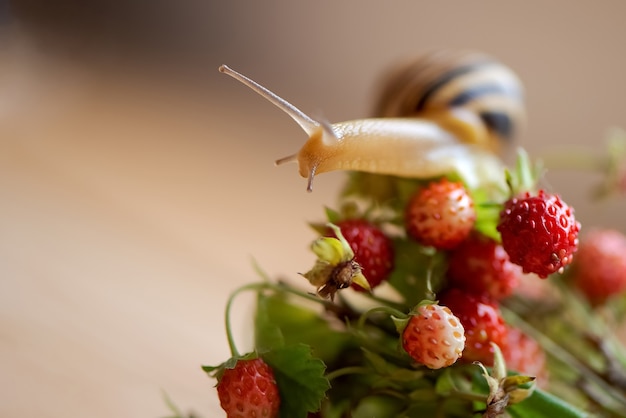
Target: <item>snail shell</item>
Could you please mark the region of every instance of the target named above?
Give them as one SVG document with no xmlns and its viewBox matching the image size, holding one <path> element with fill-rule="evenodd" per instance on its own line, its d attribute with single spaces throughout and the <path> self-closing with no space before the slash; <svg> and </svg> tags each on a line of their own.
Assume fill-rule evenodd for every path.
<svg viewBox="0 0 626 418">
<path fill-rule="evenodd" d="M 458 114 L 465 111 L 476 115 L 481 121 L 475 121 L 477 133 L 481 124 L 486 131 L 474 135 L 461 135 L 463 142 L 472 142 L 496 149 L 503 144 L 510 143 L 524 125 L 526 118 L 522 84 L 514 72 L 506 66 L 487 55 L 478 52 L 442 50 L 432 52 L 398 66 L 389 72 L 381 83 L 382 87 L 374 111 L 375 117 L 423 117 L 427 119 L 437 118 L 447 120 L 443 115 L 450 112 Z M 447 123 L 454 126 L 453 115 Z"/>
</svg>

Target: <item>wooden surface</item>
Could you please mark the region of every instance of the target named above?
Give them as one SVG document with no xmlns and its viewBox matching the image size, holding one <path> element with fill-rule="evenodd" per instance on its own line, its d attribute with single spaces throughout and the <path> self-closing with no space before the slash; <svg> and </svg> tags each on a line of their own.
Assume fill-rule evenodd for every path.
<svg viewBox="0 0 626 418">
<path fill-rule="evenodd" d="M 184 411 L 192 410 L 204 417 L 220 416 L 213 383 L 200 369 L 200 364 L 217 364 L 229 357 L 223 326 L 223 310 L 228 294 L 239 285 L 257 279 L 251 264 L 252 256 L 270 273 L 293 277 L 314 261 L 306 248 L 313 236 L 304 222 L 319 219 L 323 203 L 332 203 L 336 187 L 331 176 L 319 180 L 316 191 L 308 195 L 294 165 L 275 168 L 272 160 L 294 151 L 304 136 L 285 118 L 283 126 L 272 130 L 260 120 L 266 115 L 245 107 L 249 100 L 233 103 L 217 99 L 212 88 L 201 94 L 170 88 L 164 81 L 81 68 L 38 55 L 19 52 L 6 57 L 0 87 L 2 100 L 0 113 L 0 417 L 116 417 L 167 416 L 163 391 Z M 234 317 L 242 351 L 250 347 L 245 318 L 250 316 L 249 306 L 240 304 Z M 289 150 L 272 144 L 273 135 L 296 135 Z M 250 148 L 250 137 L 259 143 Z"/>
</svg>

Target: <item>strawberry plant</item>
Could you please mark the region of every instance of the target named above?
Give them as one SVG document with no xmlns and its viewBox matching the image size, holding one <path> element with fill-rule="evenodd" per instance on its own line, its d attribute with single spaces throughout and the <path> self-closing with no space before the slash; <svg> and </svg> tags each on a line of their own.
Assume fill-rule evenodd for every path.
<svg viewBox="0 0 626 418">
<path fill-rule="evenodd" d="M 239 355 L 226 325 L 233 358 L 217 366 L 204 366 L 204 370 L 216 380 L 220 401 L 228 417 L 478 417 L 626 417 L 626 352 L 612 330 L 626 313 L 624 274 L 626 238 L 616 232 L 597 231 L 577 237 L 580 226 L 571 207 L 555 194 L 535 190 L 537 178 L 527 155 L 521 151 L 515 170 L 506 173 L 510 189 L 497 191 L 463 187 L 463 210 L 476 208 L 464 226 L 463 239 L 455 232 L 456 244 L 440 246 L 414 239 L 414 231 L 422 221 L 432 231 L 433 219 L 415 217 L 407 224 L 407 207 L 417 214 L 416 196 L 424 190 L 459 190 L 462 178 L 417 180 L 378 175 L 378 184 L 392 185 L 383 193 L 362 182 L 373 175 L 351 174 L 340 200 L 341 210 L 326 209 L 325 216 L 310 223 L 319 234 L 311 245 L 313 266 L 298 276 L 276 279 L 257 269 L 261 279 L 236 290 L 225 308 L 227 325 L 233 300 L 243 291 L 256 293 L 253 351 Z M 533 284 L 550 287 L 532 293 Z"/>
</svg>

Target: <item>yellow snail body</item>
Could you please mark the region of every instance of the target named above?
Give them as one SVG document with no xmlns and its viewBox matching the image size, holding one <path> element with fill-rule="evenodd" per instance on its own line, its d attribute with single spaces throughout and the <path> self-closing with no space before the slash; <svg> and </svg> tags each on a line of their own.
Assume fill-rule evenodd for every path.
<svg viewBox="0 0 626 418">
<path fill-rule="evenodd" d="M 315 175 L 336 170 L 349 170 L 416 178 L 427 178 L 456 172 L 471 188 L 486 182 L 502 183 L 503 170 L 500 161 L 493 152 L 501 142 L 508 140 L 524 119 L 521 84 L 511 70 L 499 63 L 481 54 L 440 52 L 428 55 L 403 67 L 389 78 L 377 107 L 378 117 L 331 124 L 312 119 L 291 104 L 249 78 L 225 66 L 219 69 L 246 85 L 283 110 L 300 125 L 309 137 L 298 153 L 278 160 L 276 164 L 294 161 L 298 162 L 300 175 L 308 179 L 307 190 L 312 191 L 312 182 Z"/>
</svg>

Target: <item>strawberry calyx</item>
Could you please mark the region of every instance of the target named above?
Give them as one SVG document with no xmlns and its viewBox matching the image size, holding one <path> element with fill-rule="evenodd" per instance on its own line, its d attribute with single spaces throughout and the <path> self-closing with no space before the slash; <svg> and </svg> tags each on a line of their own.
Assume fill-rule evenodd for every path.
<svg viewBox="0 0 626 418">
<path fill-rule="evenodd" d="M 311 284 L 317 287 L 317 293 L 323 298 L 328 298 L 333 299 L 337 291 L 349 287 L 353 283 L 368 291 L 372 291 L 369 283 L 363 274 L 360 264 L 355 261 L 355 256 L 354 252 L 342 233 L 339 227 L 331 223 L 326 225 L 334 232 L 336 237 L 321 237 L 315 240 L 311 245 L 311 250 L 316 254 L 317 258 L 313 267 L 307 272 L 302 274 Z"/>
<path fill-rule="evenodd" d="M 399 315 L 396 313 L 391 316 L 397 331 L 401 335 L 402 335 L 412 316 L 421 315 L 420 308 L 430 305 L 437 305 L 438 301 L 428 299 L 424 299 L 417 304 L 410 310 L 408 314 Z"/>
<path fill-rule="evenodd" d="M 337 237 L 333 230 L 328 228 L 328 222 L 339 227 L 344 237 L 354 252 L 355 261 L 360 265 L 372 289 L 378 286 L 387 280 L 395 267 L 395 251 L 393 239 L 389 226 L 394 223 L 393 214 L 372 203 L 363 209 L 354 201 L 350 200 L 342 204 L 338 212 L 326 206 L 325 211 L 327 220 L 326 224 L 312 224 L 313 228 L 323 236 Z M 365 289 L 358 286 L 352 286 L 354 290 L 361 291 Z"/>
<path fill-rule="evenodd" d="M 215 378 L 219 381 L 224 373 L 225 370 L 230 369 L 234 369 L 239 361 L 246 361 L 258 359 L 260 358 L 259 353 L 255 351 L 251 351 L 242 355 L 233 356 L 223 362 L 219 364 L 214 366 L 206 365 L 201 366 L 202 370 L 206 372 L 209 376 Z"/>
<path fill-rule="evenodd" d="M 491 374 L 481 362 L 474 362 L 480 368 L 489 388 L 489 394 L 487 398 L 487 405 L 484 417 L 497 417 L 502 416 L 507 406 L 521 402 L 531 396 L 535 389 L 535 377 L 520 375 L 508 375 L 505 360 L 501 350 L 497 344 L 492 343 L 492 347 L 494 354 L 494 363 Z"/>
<path fill-rule="evenodd" d="M 517 196 L 525 192 L 534 192 L 537 188 L 538 181 L 543 175 L 544 171 L 543 164 L 538 161 L 532 161 L 526 151 L 522 148 L 518 148 L 514 170 L 505 169 L 505 179 L 509 189 L 509 198 Z"/>
</svg>

